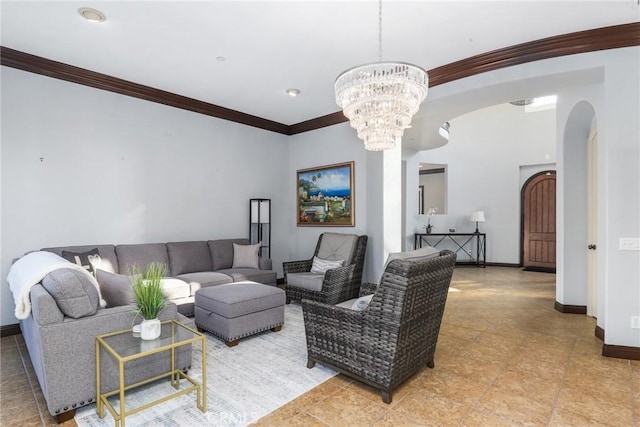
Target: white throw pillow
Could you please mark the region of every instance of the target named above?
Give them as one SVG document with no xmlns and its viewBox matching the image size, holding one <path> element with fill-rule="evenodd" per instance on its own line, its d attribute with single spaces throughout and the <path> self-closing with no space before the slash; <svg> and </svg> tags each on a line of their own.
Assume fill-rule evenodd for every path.
<svg viewBox="0 0 640 427">
<path fill-rule="evenodd" d="M 367 308 L 370 303 L 372 298 L 375 294 L 371 294 L 359 298 L 352 304 L 351 309 L 357 311 L 361 311 Z"/>
<path fill-rule="evenodd" d="M 311 272 L 314 273 L 324 274 L 328 270 L 330 269 L 342 267 L 344 263 L 344 260 L 335 260 L 337 261 L 324 260 L 320 258 L 314 256 L 312 263 Z"/>
<path fill-rule="evenodd" d="M 233 243 L 234 252 L 233 263 L 232 268 L 259 268 L 259 258 L 258 253 L 260 248 L 261 242 L 253 245 L 241 245 Z"/>
</svg>

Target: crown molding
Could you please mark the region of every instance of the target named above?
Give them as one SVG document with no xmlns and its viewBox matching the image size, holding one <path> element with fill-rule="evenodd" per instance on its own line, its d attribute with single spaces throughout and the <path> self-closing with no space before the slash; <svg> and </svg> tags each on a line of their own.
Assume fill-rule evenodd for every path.
<svg viewBox="0 0 640 427">
<path fill-rule="evenodd" d="M 6 47 L 0 46 L 1 65 L 133 97 L 214 117 L 286 135 L 294 135 L 349 121 L 340 111 L 291 125 L 284 124 L 158 89 L 26 53 Z M 640 45 L 640 22 L 570 33 L 520 44 L 488 52 L 428 70 L 430 88 L 467 77 L 516 65 L 562 56 Z"/>
<path fill-rule="evenodd" d="M 0 45 L 1 65 L 79 84 L 145 100 L 178 108 L 222 119 L 287 135 L 289 134 L 289 126 L 284 124 L 273 121 L 202 101 L 129 81 L 104 74 L 55 61 L 2 46 Z"/>
</svg>

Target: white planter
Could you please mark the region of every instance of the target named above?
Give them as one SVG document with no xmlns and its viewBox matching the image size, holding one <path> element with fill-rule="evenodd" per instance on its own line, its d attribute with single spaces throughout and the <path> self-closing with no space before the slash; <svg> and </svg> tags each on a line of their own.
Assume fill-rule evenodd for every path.
<svg viewBox="0 0 640 427">
<path fill-rule="evenodd" d="M 140 338 L 143 340 L 153 340 L 159 337 L 161 333 L 161 324 L 160 320 L 156 318 L 151 320 L 143 320 L 140 326 Z"/>
</svg>

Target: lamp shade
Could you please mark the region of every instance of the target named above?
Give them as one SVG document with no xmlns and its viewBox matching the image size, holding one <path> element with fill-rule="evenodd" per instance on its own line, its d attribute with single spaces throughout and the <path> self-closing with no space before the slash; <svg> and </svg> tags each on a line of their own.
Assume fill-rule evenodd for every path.
<svg viewBox="0 0 640 427">
<path fill-rule="evenodd" d="M 270 200 L 251 200 L 251 223 L 270 223 Z"/>
<path fill-rule="evenodd" d="M 471 214 L 469 221 L 472 222 L 485 222 L 485 216 L 483 211 L 476 211 Z"/>
</svg>

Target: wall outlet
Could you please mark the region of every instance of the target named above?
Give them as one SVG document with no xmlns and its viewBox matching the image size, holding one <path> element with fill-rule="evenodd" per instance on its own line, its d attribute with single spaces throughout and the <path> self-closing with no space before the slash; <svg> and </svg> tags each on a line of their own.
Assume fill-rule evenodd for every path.
<svg viewBox="0 0 640 427">
<path fill-rule="evenodd" d="M 634 329 L 640 329 L 640 316 L 631 316 L 631 328 Z"/>
<path fill-rule="evenodd" d="M 619 238 L 619 250 L 623 250 L 640 251 L 640 238 Z"/>
</svg>

